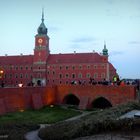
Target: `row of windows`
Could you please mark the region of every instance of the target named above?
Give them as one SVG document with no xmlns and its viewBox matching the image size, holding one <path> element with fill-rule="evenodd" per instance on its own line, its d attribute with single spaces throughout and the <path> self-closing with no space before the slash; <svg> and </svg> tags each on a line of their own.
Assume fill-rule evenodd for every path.
<svg viewBox="0 0 140 140">
<path fill-rule="evenodd" d="M 89 65 L 85 66 L 88 68 L 86 69 L 91 69 L 91 68 L 95 69 L 100 68 L 105 69 L 105 65 L 103 64 L 99 65 Z M 75 65 L 71 66 L 59 66 L 60 71 L 61 70 L 63 69 L 67 70 L 72 68 L 73 70 L 77 68 L 77 66 L 73 66 Z M 83 65 L 79 65 L 78 67 L 79 69 L 83 69 L 85 67 Z M 48 68 L 52 68 L 55 69 L 57 67 L 53 65 L 54 66 L 48 66 Z"/>
<path fill-rule="evenodd" d="M 22 74 L 4 74 L 4 78 L 32 78 L 33 77 L 32 74 L 24 74 L 20 73 Z"/>
<path fill-rule="evenodd" d="M 4 69 L 15 70 L 32 70 L 32 66 L 3 66 Z M 2 66 L 1 65 L 1 67 L 2 67 Z"/>
<path fill-rule="evenodd" d="M 70 74 L 59 74 L 59 78 L 61 79 L 62 78 L 71 78 L 69 77 L 73 78 L 83 78 L 85 77 L 81 74 L 83 73 L 80 73 L 77 75 L 74 73 Z M 91 78 L 89 77 L 98 78 L 99 76 L 99 74 L 98 73 L 94 73 L 92 76 L 90 73 L 87 73 L 86 76 L 86 78 Z M 105 73 L 101 73 L 101 78 L 105 78 Z M 76 77 L 76 76 L 77 76 L 78 77 Z"/>
</svg>

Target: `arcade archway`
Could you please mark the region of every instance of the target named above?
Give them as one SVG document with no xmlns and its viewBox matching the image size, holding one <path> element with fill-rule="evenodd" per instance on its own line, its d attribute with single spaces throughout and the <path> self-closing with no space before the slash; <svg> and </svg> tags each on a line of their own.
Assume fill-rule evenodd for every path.
<svg viewBox="0 0 140 140">
<path fill-rule="evenodd" d="M 68 95 L 64 97 L 63 102 L 63 104 L 65 104 L 77 106 L 79 105 L 80 101 L 78 98 L 77 96 L 76 98 L 76 96 L 72 94 L 68 94 Z"/>
<path fill-rule="evenodd" d="M 106 108 L 112 107 L 112 105 L 107 99 L 103 97 L 100 97 L 96 99 L 92 102 L 92 107 L 95 108 L 105 109 Z"/>
</svg>

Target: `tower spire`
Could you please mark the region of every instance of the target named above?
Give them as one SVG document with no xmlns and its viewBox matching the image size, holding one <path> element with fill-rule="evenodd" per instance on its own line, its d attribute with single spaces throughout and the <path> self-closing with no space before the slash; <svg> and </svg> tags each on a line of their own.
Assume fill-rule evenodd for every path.
<svg viewBox="0 0 140 140">
<path fill-rule="evenodd" d="M 104 40 L 104 49 L 102 50 L 103 54 L 103 55 L 108 56 L 108 49 L 106 47 L 106 42 Z"/>
<path fill-rule="evenodd" d="M 42 21 L 40 25 L 40 27 L 39 25 L 37 32 L 38 30 L 38 34 L 47 35 L 47 29 L 44 23 L 44 8 L 42 8 L 42 16 L 41 21 Z"/>
<path fill-rule="evenodd" d="M 104 39 L 104 49 L 106 49 L 106 41 Z"/>
<path fill-rule="evenodd" d="M 42 19 L 41 19 L 43 23 L 44 21 L 44 8 L 42 8 Z"/>
</svg>

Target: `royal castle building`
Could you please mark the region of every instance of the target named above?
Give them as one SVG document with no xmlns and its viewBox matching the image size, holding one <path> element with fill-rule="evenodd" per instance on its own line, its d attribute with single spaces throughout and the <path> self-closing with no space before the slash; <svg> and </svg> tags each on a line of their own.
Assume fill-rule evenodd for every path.
<svg viewBox="0 0 140 140">
<path fill-rule="evenodd" d="M 0 56 L 0 69 L 2 73 L 1 72 L 0 81 L 6 86 L 16 86 L 20 83 L 23 83 L 24 86 L 28 85 L 29 87 L 33 82 L 35 86 L 36 85 L 49 85 L 68 84 L 72 82 L 73 81 L 79 81 L 83 82 L 88 83 L 90 78 L 92 78 L 97 81 L 101 81 L 104 79 L 108 80 L 112 80 L 114 76 L 116 76 L 117 75 L 116 70 L 112 64 L 108 61 L 108 51 L 105 44 L 101 54 L 97 53 L 98 52 L 84 53 L 79 53 L 73 52 L 75 53 L 59 54 L 50 54 L 49 37 L 47 34 L 48 30 L 45 25 L 44 22 L 44 13 L 42 13 L 42 17 L 40 26 L 38 27 L 36 36 L 35 37 L 35 44 L 34 51 L 33 55 L 26 55 L 10 56 L 6 55 L 4 56 Z"/>
</svg>

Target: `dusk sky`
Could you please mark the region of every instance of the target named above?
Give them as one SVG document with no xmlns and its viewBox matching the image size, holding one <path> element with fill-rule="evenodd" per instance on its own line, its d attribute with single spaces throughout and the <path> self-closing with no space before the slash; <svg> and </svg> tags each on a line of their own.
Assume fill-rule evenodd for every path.
<svg viewBox="0 0 140 140">
<path fill-rule="evenodd" d="M 109 54 L 109 60 L 115 67 L 117 71 L 121 78 L 140 78 L 140 0 L 0 0 L 0 55 L 2 56 L 6 54 L 11 55 L 19 55 L 20 53 L 27 54 L 33 54 L 34 44 L 34 38 L 37 32 L 37 29 L 41 22 L 42 7 L 44 7 L 45 20 L 45 24 L 48 29 L 48 34 L 50 38 L 50 47 L 51 53 L 73 53 L 74 51 L 79 52 L 93 52 L 94 49 L 98 53 L 102 52 L 105 40 L 106 44 Z"/>
</svg>

